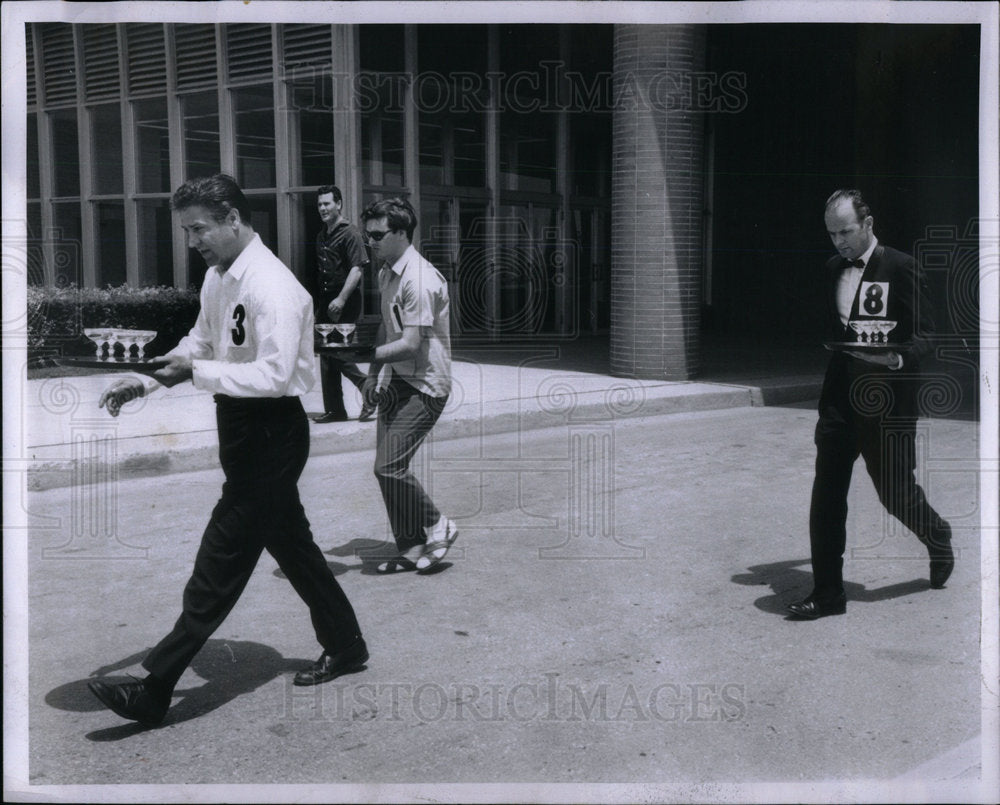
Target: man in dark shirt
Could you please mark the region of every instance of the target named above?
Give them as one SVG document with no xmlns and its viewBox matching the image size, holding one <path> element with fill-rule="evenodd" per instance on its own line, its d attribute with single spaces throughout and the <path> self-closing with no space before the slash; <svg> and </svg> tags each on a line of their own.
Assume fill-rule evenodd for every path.
<svg viewBox="0 0 1000 805">
<path fill-rule="evenodd" d="M 342 193 L 335 185 L 324 185 L 317 189 L 317 207 L 324 225 L 316 239 L 316 253 L 317 263 L 315 320 L 317 324 L 328 323 L 355 323 L 361 314 L 362 300 L 360 283 L 363 270 L 369 261 L 360 232 L 341 215 Z M 314 418 L 317 423 L 345 421 L 349 418 L 344 405 L 341 376 L 345 376 L 360 389 L 366 377 L 357 367 L 334 356 L 324 355 L 320 360 L 324 413 Z M 374 409 L 363 401 L 359 421 L 370 421 L 373 417 Z"/>
</svg>

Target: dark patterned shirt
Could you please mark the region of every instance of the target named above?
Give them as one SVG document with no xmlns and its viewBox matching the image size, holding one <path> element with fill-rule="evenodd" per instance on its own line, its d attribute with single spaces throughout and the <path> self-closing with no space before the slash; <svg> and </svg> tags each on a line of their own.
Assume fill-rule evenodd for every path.
<svg viewBox="0 0 1000 805">
<path fill-rule="evenodd" d="M 316 239 L 317 267 L 318 271 L 317 284 L 318 291 L 322 294 L 336 296 L 341 290 L 352 267 L 357 266 L 363 269 L 369 264 L 368 255 L 360 233 L 357 228 L 341 217 L 330 233 L 324 225 Z M 360 283 L 351 297 L 357 294 L 360 298 Z"/>
</svg>

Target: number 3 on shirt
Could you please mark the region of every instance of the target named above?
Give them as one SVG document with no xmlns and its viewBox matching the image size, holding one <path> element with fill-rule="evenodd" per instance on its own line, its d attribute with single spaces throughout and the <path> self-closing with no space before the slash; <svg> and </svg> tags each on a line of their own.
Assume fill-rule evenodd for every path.
<svg viewBox="0 0 1000 805">
<path fill-rule="evenodd" d="M 244 323 L 246 316 L 245 307 L 241 304 L 237 304 L 233 312 L 233 320 L 235 325 L 231 330 L 232 341 L 235 346 L 240 346 L 245 342 L 246 336 L 246 331 L 244 327 Z"/>
</svg>

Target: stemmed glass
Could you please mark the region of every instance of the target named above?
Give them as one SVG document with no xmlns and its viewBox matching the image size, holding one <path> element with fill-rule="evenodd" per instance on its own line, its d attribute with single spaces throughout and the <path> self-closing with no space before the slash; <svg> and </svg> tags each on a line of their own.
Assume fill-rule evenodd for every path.
<svg viewBox="0 0 1000 805">
<path fill-rule="evenodd" d="M 125 338 L 127 343 L 125 353 L 126 360 L 142 361 L 144 358 L 145 346 L 155 338 L 158 332 L 146 330 L 124 330 L 119 333 L 120 336 Z M 133 359 L 132 352 L 133 346 L 137 350 Z"/>
<path fill-rule="evenodd" d="M 342 344 L 347 345 L 352 342 L 356 328 L 356 325 L 352 323 L 339 323 L 334 325 L 335 328 L 341 336 Z"/>
<path fill-rule="evenodd" d="M 314 325 L 316 332 L 320 335 L 322 343 L 324 346 L 328 343 L 329 336 L 335 329 L 336 325 L 324 323 Z"/>
<path fill-rule="evenodd" d="M 896 327 L 897 321 L 881 320 L 861 320 L 850 322 L 851 327 L 860 335 L 861 343 L 872 344 L 884 344 L 887 340 L 887 334 Z"/>
<path fill-rule="evenodd" d="M 897 321 L 884 320 L 873 322 L 875 331 L 876 331 L 873 336 L 877 343 L 887 343 L 888 333 L 897 326 Z"/>
<path fill-rule="evenodd" d="M 106 327 L 100 327 L 98 328 L 85 328 L 83 332 L 86 337 L 94 343 L 95 347 L 95 357 L 100 360 L 106 360 L 113 352 L 113 342 L 115 337 L 115 333 L 113 329 Z"/>
</svg>

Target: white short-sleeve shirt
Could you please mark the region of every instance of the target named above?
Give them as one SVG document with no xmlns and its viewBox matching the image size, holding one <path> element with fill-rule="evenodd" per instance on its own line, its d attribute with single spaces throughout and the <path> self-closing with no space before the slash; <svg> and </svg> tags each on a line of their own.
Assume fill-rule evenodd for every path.
<svg viewBox="0 0 1000 805">
<path fill-rule="evenodd" d="M 422 392 L 434 397 L 444 397 L 451 392 L 450 306 L 447 281 L 433 265 L 424 259 L 411 244 L 392 267 L 383 267 L 379 274 L 382 319 L 387 343 L 398 340 L 406 326 L 420 326 L 421 338 L 417 355 L 411 359 L 389 363 L 393 373 Z"/>
</svg>

